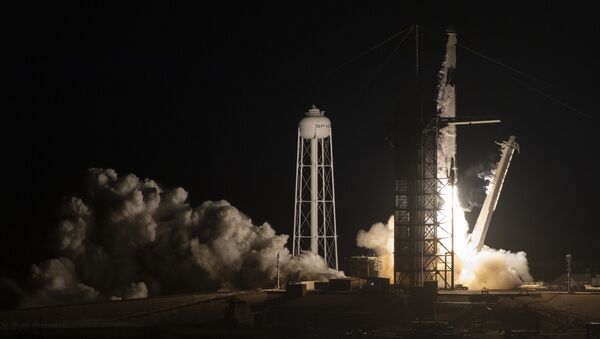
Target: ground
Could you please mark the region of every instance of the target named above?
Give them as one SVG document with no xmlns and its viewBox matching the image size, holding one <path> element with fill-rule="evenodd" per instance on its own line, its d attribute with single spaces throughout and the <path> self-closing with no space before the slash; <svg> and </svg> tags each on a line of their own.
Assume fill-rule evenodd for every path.
<svg viewBox="0 0 600 339">
<path fill-rule="evenodd" d="M 24 309 L 0 312 L 0 333 L 5 337 L 91 337 L 95 338 L 114 337 L 145 337 L 178 338 L 192 337 L 331 338 L 341 337 L 406 338 L 586 338 L 586 323 L 600 320 L 600 294 L 526 291 L 491 291 L 485 294 L 478 291 L 439 291 L 435 305 L 435 318 L 415 319 L 414 305 L 427 304 L 426 300 L 416 302 L 400 290 L 339 292 L 309 291 L 305 296 L 293 296 L 281 291 L 252 291 L 190 294 L 143 299 Z"/>
</svg>

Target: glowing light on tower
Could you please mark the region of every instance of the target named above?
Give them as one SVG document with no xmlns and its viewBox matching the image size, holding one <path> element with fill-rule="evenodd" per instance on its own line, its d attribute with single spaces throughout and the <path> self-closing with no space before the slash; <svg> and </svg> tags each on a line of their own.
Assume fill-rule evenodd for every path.
<svg viewBox="0 0 600 339">
<path fill-rule="evenodd" d="M 332 136 L 330 119 L 324 116 L 324 111 L 320 110 L 313 105 L 299 123 L 298 132 L 295 198 L 293 249 L 293 254 L 297 255 L 304 251 L 310 251 L 323 257 L 331 268 L 338 270 L 337 242 L 333 164 Z"/>
</svg>

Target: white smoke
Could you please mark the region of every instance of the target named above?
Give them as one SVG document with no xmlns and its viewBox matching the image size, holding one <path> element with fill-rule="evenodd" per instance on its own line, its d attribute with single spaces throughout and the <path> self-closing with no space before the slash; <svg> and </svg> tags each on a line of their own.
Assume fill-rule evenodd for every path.
<svg viewBox="0 0 600 339">
<path fill-rule="evenodd" d="M 98 297 L 98 291 L 91 287 L 81 282 L 76 272 L 74 263 L 68 258 L 61 257 L 61 258 L 47 260 L 37 265 L 32 266 L 31 280 L 34 288 L 34 292 L 26 297 L 23 303 L 27 306 L 39 304 L 51 303 L 57 300 L 70 301 L 92 301 Z"/>
<path fill-rule="evenodd" d="M 469 226 L 465 217 L 465 209 L 461 205 L 458 198 L 458 186 L 455 186 L 454 213 L 454 236 L 455 266 L 456 282 L 465 285 L 472 289 L 490 288 L 497 289 L 508 289 L 515 288 L 526 282 L 532 281 L 525 252 L 520 251 L 516 253 L 501 249 L 494 249 L 487 246 L 477 252 L 469 242 Z M 488 194 L 495 170 L 493 167 L 492 169 L 478 173 L 477 177 L 484 180 L 486 196 Z"/>
<path fill-rule="evenodd" d="M 513 252 L 501 249 L 495 249 L 485 246 L 482 250 L 477 251 L 470 245 L 468 240 L 470 236 L 469 229 L 469 225 L 465 217 L 465 210 L 461 205 L 458 198 L 458 186 L 455 186 L 454 193 L 454 239 L 455 261 L 455 282 L 467 286 L 472 289 L 480 289 L 484 287 L 498 289 L 509 289 L 517 287 L 525 282 L 533 280 L 529 272 L 528 264 L 525 252 Z M 445 192 L 446 197 L 453 193 Z M 486 181 L 486 187 L 492 181 Z M 491 171 L 485 173 L 494 173 Z"/>
<path fill-rule="evenodd" d="M 286 246 L 288 235 L 278 235 L 268 223 L 254 225 L 250 218 L 225 201 L 207 201 L 194 208 L 187 202 L 188 193 L 182 188 L 166 189 L 149 179 L 141 180 L 133 174 L 119 177 L 113 169 L 92 168 L 87 171 L 88 192 L 81 197 L 69 197 L 61 210 L 62 219 L 57 226 L 55 248 L 61 257 L 48 260 L 32 267 L 31 283 L 32 291 L 22 304 L 28 306 L 57 303 L 94 300 L 99 298 L 110 299 L 142 298 L 151 295 L 180 292 L 216 290 L 221 288 L 236 289 L 252 289 L 260 287 L 273 287 L 275 283 L 277 254 L 280 254 L 280 269 L 282 280 L 319 279 L 335 276 L 343 276 L 342 272 L 329 269 L 322 258 L 312 253 L 304 253 L 293 258 Z"/>
<path fill-rule="evenodd" d="M 450 196 L 454 195 L 454 199 L 446 199 L 454 202 L 454 238 L 455 260 L 455 282 L 473 289 L 489 288 L 498 289 L 509 289 L 517 287 L 525 282 L 532 282 L 525 251 L 516 253 L 501 249 L 494 249 L 486 246 L 478 252 L 468 244 L 469 226 L 464 213 L 464 209 L 460 206 L 457 186 L 454 191 L 449 185 L 444 192 L 444 196 Z M 386 276 L 393 278 L 394 220 L 391 216 L 387 224 L 379 223 L 372 225 L 369 231 L 360 230 L 357 235 L 357 246 L 372 249 L 381 257 L 387 272 Z M 450 239 L 446 239 L 446 248 L 451 248 Z"/>
<path fill-rule="evenodd" d="M 485 246 L 481 251 L 474 253 L 460 253 L 457 257 L 457 267 L 458 277 L 457 282 L 467 286 L 472 289 L 480 289 L 484 287 L 491 289 L 509 289 L 517 287 L 524 283 L 534 281 L 529 271 L 526 253 L 521 251 L 516 253 L 500 249 L 498 250 Z"/>
<path fill-rule="evenodd" d="M 478 178 L 483 180 L 485 183 L 485 191 L 486 195 L 489 194 L 490 189 L 493 178 L 495 171 L 495 169 L 490 169 L 490 170 L 482 172 L 477 175 Z"/>
<path fill-rule="evenodd" d="M 113 300 L 131 299 L 146 298 L 148 295 L 148 290 L 146 284 L 143 282 L 138 282 L 136 283 L 131 283 L 128 287 L 124 289 L 118 294 L 120 296 L 111 296 L 110 299 Z"/>
<path fill-rule="evenodd" d="M 394 219 L 392 215 L 388 220 L 387 224 L 379 223 L 373 224 L 368 231 L 360 230 L 357 235 L 356 242 L 357 246 L 374 250 L 377 255 L 381 258 L 383 266 L 382 276 L 390 278 L 390 281 L 393 281 L 394 258 L 393 256 L 394 246 Z"/>
<path fill-rule="evenodd" d="M 455 262 L 456 283 L 465 285 L 472 289 L 480 289 L 484 287 L 494 289 L 508 289 L 515 288 L 526 282 L 533 281 L 528 265 L 526 253 L 521 251 L 516 253 L 501 249 L 495 249 L 485 246 L 481 251 L 477 252 L 466 246 L 468 233 L 457 230 L 455 234 L 457 247 Z M 393 280 L 393 273 L 394 259 L 393 255 L 394 245 L 394 221 L 392 215 L 387 224 L 379 223 L 373 224 L 368 231 L 360 230 L 357 235 L 357 246 L 374 250 L 382 260 L 384 268 L 384 276 Z"/>
</svg>

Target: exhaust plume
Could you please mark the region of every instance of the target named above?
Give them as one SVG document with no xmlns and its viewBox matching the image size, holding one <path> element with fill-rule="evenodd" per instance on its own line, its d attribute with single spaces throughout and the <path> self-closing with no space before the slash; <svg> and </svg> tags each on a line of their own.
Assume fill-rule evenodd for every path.
<svg viewBox="0 0 600 339">
<path fill-rule="evenodd" d="M 516 253 L 500 249 L 493 249 L 485 246 L 480 252 L 468 254 L 464 252 L 457 256 L 457 271 L 459 274 L 457 282 L 467 286 L 472 289 L 481 289 L 484 287 L 492 289 L 505 289 L 516 288 L 524 283 L 534 281 L 529 272 L 528 264 L 525 252 L 521 251 Z"/>
<path fill-rule="evenodd" d="M 457 218 L 464 227 L 459 227 L 455 230 L 456 252 L 455 261 L 456 283 L 467 286 L 471 289 L 480 289 L 484 287 L 494 289 L 508 289 L 515 288 L 526 282 L 533 281 L 528 265 L 526 253 L 522 251 L 514 252 L 501 249 L 494 249 L 486 246 L 479 252 L 466 246 L 468 234 L 468 225 L 464 219 Z M 394 242 L 394 221 L 392 215 L 387 224 L 379 223 L 373 224 L 368 231 L 360 230 L 357 235 L 357 246 L 374 250 L 377 255 L 382 259 L 384 276 L 389 278 L 393 281 L 394 260 L 393 256 Z"/>
<path fill-rule="evenodd" d="M 342 272 L 329 269 L 322 257 L 306 252 L 293 258 L 286 246 L 288 235 L 276 233 L 268 223 L 254 225 L 251 219 L 226 201 L 207 201 L 194 208 L 187 202 L 188 194 L 183 188 L 166 189 L 150 179 L 141 180 L 133 174 L 120 176 L 112 169 L 91 168 L 87 172 L 87 192 L 81 197 L 68 197 L 60 210 L 61 220 L 57 226 L 54 246 L 60 256 L 32 266 L 30 281 L 31 289 L 20 305 L 27 306 L 105 299 L 143 298 L 152 295 L 198 291 L 213 291 L 219 289 L 252 289 L 260 287 L 273 288 L 276 277 L 276 256 L 280 253 L 280 273 L 283 280 L 316 279 L 320 280 L 335 276 L 344 276 Z"/>
<path fill-rule="evenodd" d="M 465 217 L 464 210 L 458 199 L 458 186 L 455 186 L 454 192 L 449 185 L 444 192 L 444 196 L 450 196 L 454 195 L 454 199 L 445 199 L 454 202 L 454 209 L 455 225 L 454 229 L 455 269 L 455 283 L 465 285 L 472 289 L 490 288 L 499 289 L 508 289 L 517 287 L 525 282 L 529 282 L 533 280 L 529 270 L 526 253 L 521 251 L 516 253 L 501 249 L 495 249 L 485 246 L 479 251 L 468 245 L 469 234 L 469 225 Z M 387 224 L 379 223 L 372 225 L 369 231 L 360 230 L 357 235 L 357 246 L 372 249 L 382 258 L 386 275 L 393 279 L 394 220 L 392 215 Z"/>
</svg>

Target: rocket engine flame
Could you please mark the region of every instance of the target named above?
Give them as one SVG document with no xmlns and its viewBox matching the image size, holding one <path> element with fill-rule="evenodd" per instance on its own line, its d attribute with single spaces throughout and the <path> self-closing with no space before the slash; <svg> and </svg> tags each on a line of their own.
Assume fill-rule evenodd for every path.
<svg viewBox="0 0 600 339">
<path fill-rule="evenodd" d="M 489 288 L 498 289 L 507 289 L 514 288 L 533 279 L 529 272 L 528 264 L 525 252 L 520 251 L 516 253 L 501 249 L 495 249 L 485 246 L 479 251 L 469 243 L 469 226 L 463 209 L 459 202 L 458 195 L 458 186 L 453 190 L 449 186 L 443 195 L 451 197 L 454 190 L 454 220 L 455 282 L 473 289 Z"/>
<path fill-rule="evenodd" d="M 458 197 L 458 187 L 447 186 L 443 191 L 446 201 L 454 201 L 454 217 L 455 283 L 464 285 L 472 289 L 480 289 L 484 287 L 494 289 L 507 289 L 514 288 L 526 282 L 534 281 L 529 271 L 526 253 L 522 251 L 514 252 L 501 249 L 495 249 L 485 246 L 479 252 L 473 246 L 469 246 L 469 225 L 465 217 L 464 209 L 460 205 Z M 380 223 L 373 224 L 368 231 L 360 230 L 357 235 L 357 246 L 374 250 L 382 259 L 384 266 L 384 276 L 393 278 L 394 220 L 392 215 L 386 224 Z M 451 248 L 451 239 L 444 239 L 444 246 Z M 451 213 L 452 204 L 447 204 L 446 213 Z"/>
</svg>

